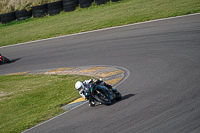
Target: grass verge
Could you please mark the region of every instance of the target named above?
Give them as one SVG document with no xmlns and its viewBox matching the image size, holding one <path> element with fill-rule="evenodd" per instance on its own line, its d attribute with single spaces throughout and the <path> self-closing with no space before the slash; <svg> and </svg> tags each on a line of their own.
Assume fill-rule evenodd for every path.
<svg viewBox="0 0 200 133">
<path fill-rule="evenodd" d="M 0 76 L 0 132 L 3 133 L 20 132 L 24 130 L 32 127 L 55 116 L 65 111 L 60 107 L 76 99 L 76 98 L 80 97 L 78 93 L 74 88 L 74 83 L 78 80 L 82 81 L 91 77 L 80 76 L 74 75 L 38 75 L 32 74 L 34 75 L 12 75 Z"/>
<path fill-rule="evenodd" d="M 17 23 L 17 21 L 11 23 L 7 25 L 0 25 L 0 46 L 8 45 L 31 41 L 48 38 L 64 35 L 99 29 L 109 27 L 122 25 L 151 20 L 175 16 L 188 14 L 200 12 L 200 4 L 199 0 L 139 0 L 125 0 L 116 3 L 110 2 L 104 5 L 98 6 L 94 4 L 90 7 L 86 9 L 77 8 L 74 12 L 68 12 L 70 13 L 62 12 L 61 14 L 54 16 L 48 16 L 41 18 L 34 19 L 30 19 L 30 21 Z"/>
</svg>

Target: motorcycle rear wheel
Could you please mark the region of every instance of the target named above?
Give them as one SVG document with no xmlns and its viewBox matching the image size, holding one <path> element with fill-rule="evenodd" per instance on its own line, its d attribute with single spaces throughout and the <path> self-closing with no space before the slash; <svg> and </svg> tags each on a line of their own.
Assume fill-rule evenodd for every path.
<svg viewBox="0 0 200 133">
<path fill-rule="evenodd" d="M 117 100 L 121 100 L 122 96 L 120 92 L 119 94 L 118 90 L 117 92 L 115 92 L 116 97 L 114 98 Z"/>
<path fill-rule="evenodd" d="M 97 94 L 94 95 L 94 96 L 96 100 L 103 104 L 107 105 L 111 105 L 111 100 L 109 100 L 109 99 L 105 94 L 99 93 Z"/>
</svg>

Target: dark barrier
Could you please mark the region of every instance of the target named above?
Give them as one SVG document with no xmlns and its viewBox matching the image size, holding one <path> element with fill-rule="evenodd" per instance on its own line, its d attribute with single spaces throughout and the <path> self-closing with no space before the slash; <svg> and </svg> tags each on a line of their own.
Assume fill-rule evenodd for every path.
<svg viewBox="0 0 200 133">
<path fill-rule="evenodd" d="M 63 2 L 62 1 L 58 1 L 56 2 L 48 3 L 48 11 L 50 16 L 52 16 L 60 13 L 63 9 Z"/>
<path fill-rule="evenodd" d="M 16 20 L 15 12 L 9 12 L 11 13 L 6 13 L 1 15 L 1 20 L 2 24 L 11 22 L 12 21 Z"/>
<path fill-rule="evenodd" d="M 95 3 L 98 5 L 106 4 L 107 2 L 107 0 L 95 0 Z"/>
<path fill-rule="evenodd" d="M 15 15 L 18 21 L 24 20 L 28 18 L 32 17 L 32 11 L 30 11 L 32 10 L 28 11 L 25 9 L 21 9 L 23 10 L 15 11 Z"/>
<path fill-rule="evenodd" d="M 66 13 L 67 12 L 74 11 L 79 4 L 79 1 L 77 0 L 63 0 L 63 7 Z"/>
<path fill-rule="evenodd" d="M 122 0 L 110 0 L 113 2 L 117 2 Z"/>
<path fill-rule="evenodd" d="M 32 13 L 34 18 L 41 17 L 47 15 L 48 9 L 48 8 L 47 4 L 42 5 L 34 6 L 32 8 Z"/>
<path fill-rule="evenodd" d="M 2 24 L 11 22 L 12 21 L 17 19 L 18 21 L 23 20 L 24 20 L 33 16 L 34 18 L 46 16 L 49 13 L 50 16 L 58 14 L 59 14 L 64 8 L 65 12 L 69 12 L 74 11 L 79 4 L 81 8 L 87 8 L 91 6 L 92 2 L 94 2 L 94 0 L 61 0 L 63 1 L 59 1 L 46 4 L 43 5 L 33 6 L 31 11 L 26 11 L 28 10 L 24 9 L 18 11 L 2 14 L 0 14 L 0 22 L 2 22 Z M 95 0 L 95 2 L 97 5 L 106 4 L 108 0 Z M 121 0 L 119 0 L 110 0 L 113 2 L 117 2 Z"/>
<path fill-rule="evenodd" d="M 92 3 L 94 0 L 79 0 L 80 6 L 82 8 L 86 8 L 90 7 Z"/>
</svg>

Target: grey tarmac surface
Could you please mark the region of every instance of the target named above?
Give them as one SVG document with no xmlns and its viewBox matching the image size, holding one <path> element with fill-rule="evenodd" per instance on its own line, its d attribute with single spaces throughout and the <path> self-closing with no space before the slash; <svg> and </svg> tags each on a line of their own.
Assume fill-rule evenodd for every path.
<svg viewBox="0 0 200 133">
<path fill-rule="evenodd" d="M 109 106 L 100 105 L 92 108 L 85 104 L 59 116 L 26 132 L 31 133 L 77 133 L 81 132 L 94 133 L 107 132 L 112 133 L 116 132 L 123 133 L 186 133 L 200 133 L 200 39 L 200 14 L 187 16 L 140 24 L 107 30 L 65 37 L 56 39 L 37 42 L 16 46 L 0 48 L 1 53 L 13 61 L 13 63 L 0 66 L 0 75 L 11 73 L 36 70 L 47 69 L 62 68 L 74 66 L 106 65 L 113 66 L 119 66 L 128 69 L 130 73 L 129 77 L 122 83 L 116 87 L 122 94 L 123 98 L 121 101 L 113 103 L 113 105 Z"/>
</svg>

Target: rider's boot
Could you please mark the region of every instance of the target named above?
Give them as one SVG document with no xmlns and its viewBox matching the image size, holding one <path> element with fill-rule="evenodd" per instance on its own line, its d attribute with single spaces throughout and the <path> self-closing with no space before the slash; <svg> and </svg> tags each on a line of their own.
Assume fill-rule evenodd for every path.
<svg viewBox="0 0 200 133">
<path fill-rule="evenodd" d="M 89 105 L 90 107 L 94 107 L 96 104 L 96 100 L 92 99 L 89 99 Z"/>
</svg>

